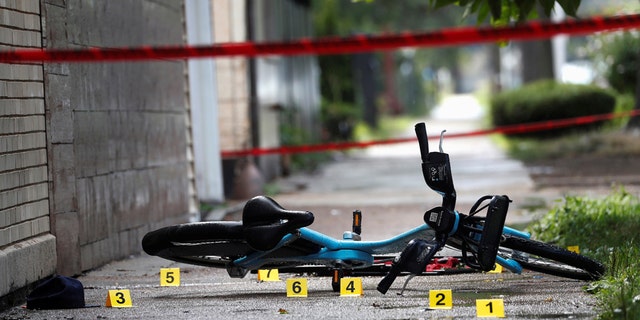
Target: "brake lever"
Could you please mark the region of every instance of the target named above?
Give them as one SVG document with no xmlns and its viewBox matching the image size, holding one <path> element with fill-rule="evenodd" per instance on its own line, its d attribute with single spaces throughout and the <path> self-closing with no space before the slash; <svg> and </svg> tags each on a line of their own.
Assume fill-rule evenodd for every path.
<svg viewBox="0 0 640 320">
<path fill-rule="evenodd" d="M 414 239 L 410 241 L 400 255 L 395 258 L 389 271 L 385 277 L 378 284 L 377 289 L 380 293 L 385 294 L 393 283 L 398 275 L 403 271 L 407 271 L 414 275 L 419 275 L 425 271 L 427 265 L 433 258 L 438 251 L 443 247 L 447 237 L 446 235 L 437 236 L 437 242 L 434 244 L 422 239 Z"/>
<path fill-rule="evenodd" d="M 446 131 L 447 130 L 442 130 L 440 135 L 439 146 L 439 151 L 440 153 L 444 153 L 443 149 L 442 145 L 443 146 L 444 135 Z"/>
</svg>

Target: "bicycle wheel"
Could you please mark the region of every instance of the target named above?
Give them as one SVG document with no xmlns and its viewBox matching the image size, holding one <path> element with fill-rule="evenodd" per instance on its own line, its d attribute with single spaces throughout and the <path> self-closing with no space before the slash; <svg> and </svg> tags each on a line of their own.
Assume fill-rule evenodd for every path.
<svg viewBox="0 0 640 320">
<path fill-rule="evenodd" d="M 257 251 L 250 246 L 244 237 L 242 222 L 214 221 L 210 222 L 199 222 L 182 224 L 166 227 L 147 233 L 142 240 L 142 246 L 146 253 L 174 261 L 190 264 L 220 268 L 227 268 L 234 260 L 248 255 Z M 316 244 L 303 239 L 297 239 L 291 243 L 265 254 L 262 258 L 265 262 L 264 267 L 274 268 L 282 266 L 292 266 L 304 263 L 303 261 L 296 260 L 295 257 L 302 256 L 318 252 L 322 248 Z"/>
<path fill-rule="evenodd" d="M 142 246 L 145 252 L 151 255 L 159 256 L 166 259 L 185 263 L 212 267 L 225 268 L 228 263 L 253 251 L 242 237 L 242 222 L 227 222 L 217 221 L 215 222 L 207 222 L 187 223 L 166 227 L 147 233 L 142 240 Z"/>
<path fill-rule="evenodd" d="M 602 264 L 594 260 L 559 247 L 539 241 L 511 236 L 506 235 L 500 246 L 499 255 L 512 259 L 518 262 L 525 268 L 530 270 L 557 276 L 581 280 L 597 280 L 604 274 L 605 268 Z M 513 249 L 507 251 L 505 248 Z"/>
</svg>

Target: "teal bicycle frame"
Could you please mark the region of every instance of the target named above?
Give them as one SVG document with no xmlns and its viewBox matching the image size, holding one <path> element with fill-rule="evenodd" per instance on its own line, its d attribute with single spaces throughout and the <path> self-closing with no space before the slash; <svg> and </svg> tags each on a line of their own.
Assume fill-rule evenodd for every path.
<svg viewBox="0 0 640 320">
<path fill-rule="evenodd" d="M 402 251 L 409 241 L 416 238 L 427 239 L 433 236 L 433 231 L 428 225 L 424 224 L 396 236 L 384 240 L 374 241 L 358 241 L 351 239 L 338 240 L 321 233 L 305 227 L 283 237 L 281 241 L 272 249 L 267 251 L 258 251 L 233 261 L 231 268 L 243 270 L 255 270 L 267 264 L 282 262 L 288 263 L 324 265 L 338 268 L 342 267 L 352 269 L 370 267 L 374 262 L 374 254 L 390 254 Z M 267 257 L 271 253 L 292 243 L 298 239 L 304 239 L 323 247 L 316 253 L 293 257 L 289 256 L 281 258 Z M 523 268 L 517 261 L 502 257 L 498 255 L 495 261 L 509 271 L 520 274 Z M 504 226 L 502 234 L 529 239 L 531 234 Z M 229 271 L 229 275 L 243 274 Z"/>
</svg>

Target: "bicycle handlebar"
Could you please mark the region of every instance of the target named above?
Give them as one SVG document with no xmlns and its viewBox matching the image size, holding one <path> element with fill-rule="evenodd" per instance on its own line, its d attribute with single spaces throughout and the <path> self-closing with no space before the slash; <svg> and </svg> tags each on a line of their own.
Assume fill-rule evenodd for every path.
<svg viewBox="0 0 640 320">
<path fill-rule="evenodd" d="M 428 160 L 429 149 L 428 144 L 428 140 L 425 123 L 422 122 L 415 125 L 415 131 L 419 144 L 422 162 L 427 162 Z"/>
<path fill-rule="evenodd" d="M 427 132 L 425 124 L 421 122 L 415 125 L 415 130 L 419 145 L 421 155 L 423 176 L 426 183 L 431 189 L 439 193 L 443 196 L 443 207 L 453 211 L 455 207 L 456 197 L 456 193 L 454 187 L 450 167 L 449 154 L 442 152 L 429 152 Z"/>
</svg>

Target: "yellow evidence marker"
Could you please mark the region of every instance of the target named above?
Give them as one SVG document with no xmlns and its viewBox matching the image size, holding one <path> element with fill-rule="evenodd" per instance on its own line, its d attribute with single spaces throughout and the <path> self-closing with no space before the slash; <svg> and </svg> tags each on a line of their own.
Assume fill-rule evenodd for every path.
<svg viewBox="0 0 640 320">
<path fill-rule="evenodd" d="M 452 301 L 452 290 L 448 289 L 444 290 L 429 290 L 429 309 L 452 309 L 453 306 Z"/>
<path fill-rule="evenodd" d="M 307 278 L 291 278 L 286 280 L 286 287 L 287 297 L 307 297 Z"/>
<path fill-rule="evenodd" d="M 577 254 L 580 254 L 580 251 L 579 246 L 569 246 L 568 245 L 567 250 L 573 252 Z"/>
<path fill-rule="evenodd" d="M 280 281 L 278 269 L 270 269 L 266 270 L 260 269 L 257 274 L 257 280 L 260 281 Z"/>
<path fill-rule="evenodd" d="M 490 273 L 502 273 L 503 271 L 503 267 L 499 264 L 495 264 L 494 269 L 487 272 Z"/>
<path fill-rule="evenodd" d="M 477 299 L 476 302 L 477 317 L 498 317 L 502 318 L 505 317 L 504 310 L 504 304 L 503 299 Z"/>
<path fill-rule="evenodd" d="M 160 271 L 160 285 L 163 286 L 180 286 L 181 281 L 180 280 L 180 268 L 161 268 Z"/>
<path fill-rule="evenodd" d="M 362 278 L 356 277 L 343 277 L 340 281 L 340 296 L 363 296 L 362 283 Z"/>
<path fill-rule="evenodd" d="M 128 289 L 120 289 L 116 290 L 108 290 L 108 293 L 106 303 L 106 307 L 113 307 L 117 308 L 128 307 L 132 307 L 132 302 L 130 292 Z"/>
</svg>

